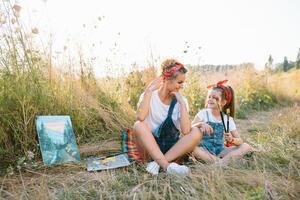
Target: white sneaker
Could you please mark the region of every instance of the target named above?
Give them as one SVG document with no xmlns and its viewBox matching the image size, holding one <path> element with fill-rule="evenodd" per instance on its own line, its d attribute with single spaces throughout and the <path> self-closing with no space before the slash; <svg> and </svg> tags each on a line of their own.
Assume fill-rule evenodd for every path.
<svg viewBox="0 0 300 200">
<path fill-rule="evenodd" d="M 153 175 L 157 175 L 159 172 L 160 167 L 157 162 L 153 161 L 149 163 L 148 162 L 146 169 L 146 171 Z"/>
<path fill-rule="evenodd" d="M 185 176 L 190 174 L 190 168 L 188 168 L 188 167 L 184 165 L 180 165 L 176 163 L 173 162 L 169 164 L 167 168 L 167 173 L 169 174 L 180 175 Z"/>
</svg>

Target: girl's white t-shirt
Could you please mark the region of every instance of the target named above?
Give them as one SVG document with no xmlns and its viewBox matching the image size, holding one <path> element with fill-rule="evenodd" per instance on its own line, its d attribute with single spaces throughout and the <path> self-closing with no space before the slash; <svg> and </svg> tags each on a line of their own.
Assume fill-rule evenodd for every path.
<svg viewBox="0 0 300 200">
<path fill-rule="evenodd" d="M 158 90 L 156 90 L 152 92 L 152 97 L 151 95 L 150 103 L 149 112 L 145 120 L 146 123 L 150 129 L 153 134 L 156 130 L 162 123 L 167 117 L 170 105 L 167 105 L 162 102 L 158 94 Z M 172 119 L 174 124 L 176 128 L 180 130 L 180 110 L 178 102 L 175 105 L 172 115 Z M 144 93 L 142 93 L 140 97 L 137 106 L 138 108 L 144 96 Z M 187 100 L 183 97 L 187 109 L 188 111 L 188 104 Z"/>
<path fill-rule="evenodd" d="M 218 123 L 222 122 L 221 120 L 217 120 L 212 114 L 212 113 L 211 109 L 205 108 L 207 109 L 203 109 L 198 112 L 196 116 L 197 116 L 200 121 L 208 122 L 207 115 L 208 112 L 209 121 L 212 122 Z M 236 130 L 236 126 L 234 121 L 232 117 L 229 117 L 229 131 L 233 131 Z M 226 129 L 227 129 L 227 115 L 223 114 L 224 121 Z"/>
</svg>

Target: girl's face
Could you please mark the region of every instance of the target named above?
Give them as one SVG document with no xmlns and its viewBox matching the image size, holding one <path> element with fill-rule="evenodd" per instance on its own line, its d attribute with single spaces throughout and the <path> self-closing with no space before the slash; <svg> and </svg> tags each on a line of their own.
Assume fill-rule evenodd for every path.
<svg viewBox="0 0 300 200">
<path fill-rule="evenodd" d="M 224 105 L 225 105 L 226 101 L 222 99 L 222 96 L 221 91 L 215 90 L 211 90 L 208 92 L 207 103 L 207 108 L 214 109 L 218 109 L 218 103 L 220 107 L 221 110 Z"/>
<path fill-rule="evenodd" d="M 175 79 L 171 80 L 166 80 L 166 83 L 165 81 L 168 90 L 171 92 L 179 92 L 179 90 L 183 88 L 183 85 L 185 81 L 185 74 L 178 74 L 178 75 Z"/>
</svg>

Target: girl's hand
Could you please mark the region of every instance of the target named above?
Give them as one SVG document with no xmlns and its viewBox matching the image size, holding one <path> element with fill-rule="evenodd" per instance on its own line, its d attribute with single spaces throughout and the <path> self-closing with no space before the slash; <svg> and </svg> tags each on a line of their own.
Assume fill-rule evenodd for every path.
<svg viewBox="0 0 300 200">
<path fill-rule="evenodd" d="M 233 141 L 233 137 L 231 133 L 224 133 L 224 137 L 226 138 L 224 138 L 226 142 L 231 143 Z"/>
<path fill-rule="evenodd" d="M 161 76 L 155 79 L 147 86 L 146 91 L 147 92 L 152 92 L 160 88 L 163 82 L 163 78 Z"/>
<path fill-rule="evenodd" d="M 211 126 L 204 122 L 198 122 L 194 124 L 193 127 L 197 127 L 201 130 L 200 131 L 206 134 L 211 135 L 213 132 L 213 128 Z"/>
</svg>

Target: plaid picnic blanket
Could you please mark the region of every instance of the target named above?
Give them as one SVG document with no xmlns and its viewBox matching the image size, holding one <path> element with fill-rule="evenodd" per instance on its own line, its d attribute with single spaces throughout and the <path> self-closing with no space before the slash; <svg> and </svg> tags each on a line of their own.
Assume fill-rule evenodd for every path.
<svg viewBox="0 0 300 200">
<path fill-rule="evenodd" d="M 131 129 L 126 129 L 121 132 L 121 150 L 126 153 L 128 154 L 128 158 L 130 161 L 131 162 L 141 160 L 139 161 L 143 160 L 141 155 L 137 148 L 133 138 L 133 133 Z"/>
</svg>

